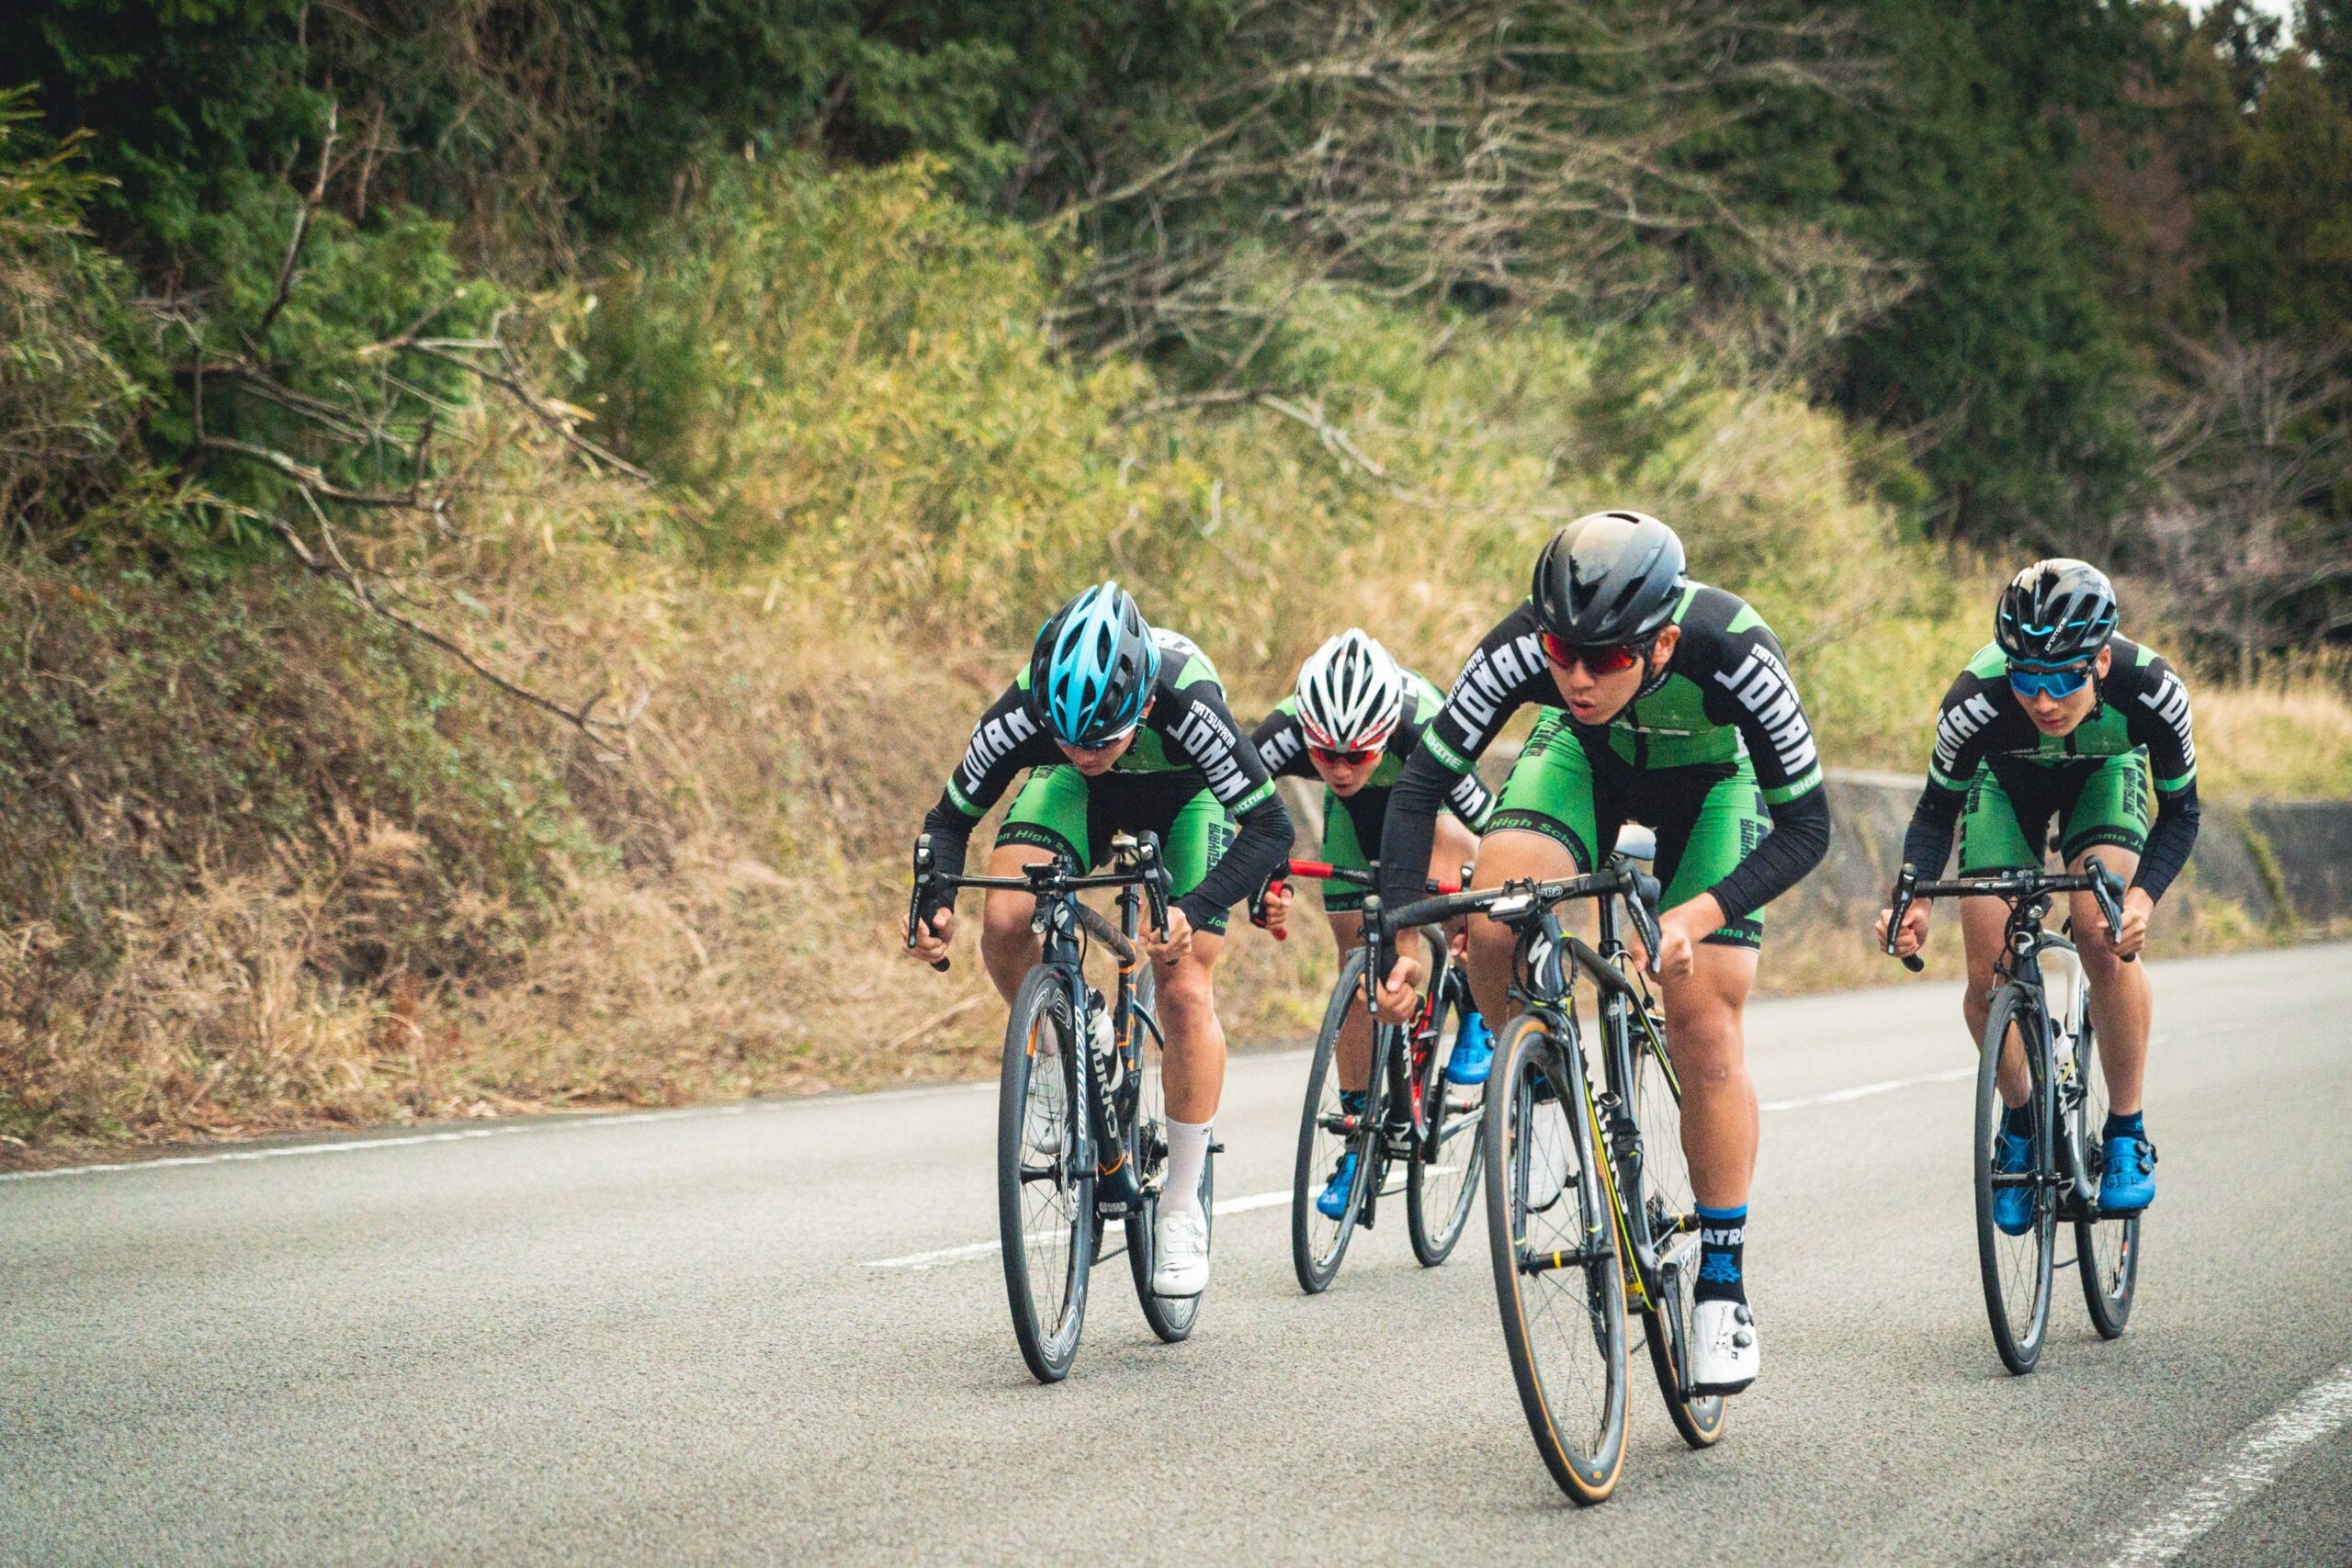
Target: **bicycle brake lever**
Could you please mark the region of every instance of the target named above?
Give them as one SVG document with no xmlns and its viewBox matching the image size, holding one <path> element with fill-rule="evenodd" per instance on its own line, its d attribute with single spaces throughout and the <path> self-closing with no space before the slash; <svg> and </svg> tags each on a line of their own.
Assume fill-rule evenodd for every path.
<svg viewBox="0 0 2352 1568">
<path fill-rule="evenodd" d="M 1900 929 L 1916 897 L 1914 890 L 1917 881 L 1916 868 L 1907 863 L 1900 868 L 1890 903 L 1887 931 L 1883 948 L 1888 956 L 1896 956 L 1895 945 Z M 1924 958 L 1917 953 L 1900 956 L 1900 961 L 1908 971 L 1915 974 L 1924 972 Z"/>
<path fill-rule="evenodd" d="M 907 950 L 913 951 L 918 928 L 934 936 L 938 934 L 924 908 L 925 897 L 936 881 L 936 866 L 929 833 L 918 836 L 913 857 L 913 884 L 907 922 L 905 942 Z M 951 959 L 944 957 L 929 962 L 934 972 L 944 973 L 951 968 Z"/>
</svg>

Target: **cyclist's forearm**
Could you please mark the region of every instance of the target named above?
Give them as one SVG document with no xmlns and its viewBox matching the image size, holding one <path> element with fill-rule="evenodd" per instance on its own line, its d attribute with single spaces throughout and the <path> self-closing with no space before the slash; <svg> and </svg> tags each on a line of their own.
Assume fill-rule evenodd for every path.
<svg viewBox="0 0 2352 1568">
<path fill-rule="evenodd" d="M 1773 826 L 1736 868 L 1711 889 L 1727 921 L 1739 919 L 1782 894 L 1820 864 L 1830 844 L 1831 822 L 1825 792 L 1817 787 L 1771 809 Z"/>
<path fill-rule="evenodd" d="M 1939 878 L 1951 851 L 1959 812 L 1965 799 L 1964 793 L 1947 791 L 1932 783 L 1924 790 L 1905 834 L 1901 863 L 1912 866 L 1921 879 Z"/>
<path fill-rule="evenodd" d="M 957 807 L 951 797 L 944 794 L 926 815 L 922 830 L 931 840 L 934 865 L 941 874 L 954 876 L 965 870 L 970 835 L 977 822 Z M 944 904 L 952 903 L 952 898 L 942 898 Z"/>
<path fill-rule="evenodd" d="M 2158 900 L 2186 864 L 2199 835 L 2200 811 L 2193 782 L 2172 797 L 2159 796 L 2157 815 L 2132 885 L 2145 891 L 2152 901 Z"/>
<path fill-rule="evenodd" d="M 1436 814 L 1458 778 L 1425 750 L 1417 751 L 1408 761 L 1391 795 L 1384 821 L 1379 893 L 1385 905 L 1393 909 L 1423 897 L 1426 869 L 1435 848 Z"/>
<path fill-rule="evenodd" d="M 1253 894 L 1285 861 L 1294 843 L 1294 826 L 1278 795 L 1270 792 L 1263 800 L 1239 816 L 1239 831 L 1234 842 L 1196 887 L 1175 902 L 1196 929 Z"/>
</svg>

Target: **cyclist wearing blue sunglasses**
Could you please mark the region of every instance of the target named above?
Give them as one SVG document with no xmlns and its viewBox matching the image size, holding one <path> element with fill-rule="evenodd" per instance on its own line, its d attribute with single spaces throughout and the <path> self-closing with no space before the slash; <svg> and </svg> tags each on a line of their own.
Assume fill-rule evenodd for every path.
<svg viewBox="0 0 2352 1568">
<path fill-rule="evenodd" d="M 2190 699 L 2179 677 L 2160 656 L 2118 635 L 2115 593 L 2106 575 L 2081 560 L 2053 558 L 2027 568 L 2005 589 L 1996 616 L 1996 640 L 1973 658 L 1942 701 L 1928 780 L 1904 841 L 1903 859 L 1926 878 L 1940 875 L 1958 820 L 1962 877 L 2041 867 L 2053 818 L 2065 866 L 2078 874 L 2092 852 L 2128 883 L 2120 936 L 2111 941 L 2089 893 L 2073 895 L 2072 925 L 2085 973 L 2111 1111 L 2102 1134 L 2101 1210 L 2143 1210 L 2153 1198 L 2154 1150 L 2145 1135 L 2141 1096 L 2153 1007 L 2145 970 L 2126 961 L 2140 952 L 2155 903 L 2187 862 L 2199 832 Z M 1984 1030 L 2007 912 L 1998 899 L 1973 899 L 1960 905 L 1969 977 L 1964 1005 L 1973 1043 Z M 1907 955 L 1925 946 L 1930 901 L 1919 900 L 1907 912 L 1895 950 Z M 2030 1092 L 2020 1053 L 2000 1084 L 2006 1102 L 2020 1108 Z M 2017 1187 L 2011 1213 L 1996 1213 L 2004 1228 L 2022 1231 L 2031 1224 L 2030 1194 Z M 2004 1134 L 2000 1154 L 2021 1170 L 2030 1152 L 2020 1125 Z"/>
</svg>

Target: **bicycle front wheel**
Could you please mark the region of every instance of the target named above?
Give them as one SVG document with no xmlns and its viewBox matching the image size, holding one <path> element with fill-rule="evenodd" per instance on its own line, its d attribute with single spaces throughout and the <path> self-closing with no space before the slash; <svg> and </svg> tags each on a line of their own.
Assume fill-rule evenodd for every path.
<svg viewBox="0 0 2352 1568">
<path fill-rule="evenodd" d="M 1418 1090 L 1422 1099 L 1422 1126 L 1408 1169 L 1408 1204 L 1410 1237 L 1416 1257 L 1424 1267 L 1433 1268 L 1446 1261 L 1466 1226 L 1483 1167 L 1483 1145 L 1477 1134 L 1485 1105 L 1485 1087 L 1465 1088 L 1448 1083 L 1443 1072 L 1469 1003 L 1466 985 L 1458 966 L 1443 970 L 1446 979 L 1435 991 L 1429 1024 L 1430 1040 Z"/>
<path fill-rule="evenodd" d="M 1040 1382 L 1066 1378 L 1080 1340 L 1096 1232 L 1092 1162 L 1080 1158 L 1085 1116 L 1083 1048 L 1067 981 L 1059 971 L 1043 964 L 1030 970 L 1016 994 L 1009 1018 L 1001 1081 L 998 1151 L 998 1190 L 1003 1270 L 1013 1326 L 1023 1359 Z"/>
<path fill-rule="evenodd" d="M 1363 1111 L 1351 1114 L 1341 1103 L 1336 1051 L 1339 1036 L 1351 1011 L 1364 1005 L 1365 951 L 1359 946 L 1344 959 L 1318 1036 L 1307 1080 L 1299 1132 L 1292 1207 L 1292 1248 L 1295 1273 L 1304 1292 L 1317 1294 L 1327 1289 L 1337 1273 L 1377 1172 L 1382 1041 L 1375 1030 L 1373 1066 Z M 1321 1200 L 1328 1186 L 1350 1156 L 1355 1163 L 1332 1216 L 1322 1212 Z"/>
<path fill-rule="evenodd" d="M 1189 1337 L 1197 1319 L 1201 1297 L 1167 1298 L 1155 1295 L 1151 1283 L 1156 1263 L 1155 1224 L 1164 1178 L 1168 1150 L 1160 1048 L 1157 1039 L 1137 1017 L 1131 1023 L 1136 1034 L 1138 1081 L 1135 1115 L 1127 1134 L 1129 1151 L 1145 1200 L 1127 1214 L 1125 1224 L 1131 1275 L 1146 1321 L 1159 1339 L 1172 1344 Z M 1135 998 L 1140 1010 L 1153 1010 L 1157 986 L 1148 962 L 1136 976 Z M 1212 1214 L 1214 1152 L 1204 1157 L 1201 1189 L 1202 1212 Z"/>
<path fill-rule="evenodd" d="M 2009 983 L 1996 995 L 1981 1046 L 1973 1160 L 1977 1235 L 1983 1289 L 1996 1348 L 2009 1371 L 2021 1375 L 2033 1371 L 2044 1342 L 2053 1273 L 2056 1194 L 2052 1174 L 2056 1170 L 2046 1059 L 2046 1021 L 2024 987 Z M 1996 1084 L 2004 1041 L 2014 1028 L 2022 1045 L 2030 1080 L 2029 1107 L 2032 1128 L 2023 1170 L 1997 1169 L 1999 1139 L 2007 1111 Z M 2002 1200 L 2020 1190 L 2028 1195 L 2021 1205 Z"/>
<path fill-rule="evenodd" d="M 1661 1038 L 1636 1021 L 1632 1057 L 1634 1080 L 1629 1090 L 1641 1141 L 1639 1213 L 1658 1260 L 1657 1298 L 1644 1308 L 1645 1337 L 1657 1382 L 1672 1422 L 1687 1444 L 1694 1450 L 1711 1446 L 1722 1437 L 1726 1412 L 1724 1396 L 1688 1394 L 1688 1337 L 1694 1313 L 1700 1250 L 1699 1221 L 1681 1136 L 1679 1082 Z"/>
<path fill-rule="evenodd" d="M 1503 1332 L 1522 1406 L 1541 1457 L 1560 1488 L 1579 1506 L 1600 1503 L 1611 1494 L 1622 1468 L 1627 1416 L 1627 1341 L 1615 1217 L 1593 1130 L 1574 1036 L 1555 1043 L 1544 1018 L 1522 1016 L 1511 1021 L 1497 1043 L 1483 1131 L 1489 1237 Z"/>
<path fill-rule="evenodd" d="M 2124 1333 L 2132 1309 L 2140 1258 L 2141 1213 L 2091 1218 L 2087 1203 L 2075 1223 L 2077 1265 L 2088 1315 L 2103 1338 L 2115 1339 Z M 2075 1070 L 2082 1093 L 2075 1108 L 2075 1134 L 2084 1154 L 2087 1179 L 2095 1191 L 2103 1171 L 2104 1148 L 2101 1134 L 2109 1106 L 2101 1065 L 2097 1059 L 2095 1032 L 2086 1012 L 2075 1043 Z"/>
</svg>

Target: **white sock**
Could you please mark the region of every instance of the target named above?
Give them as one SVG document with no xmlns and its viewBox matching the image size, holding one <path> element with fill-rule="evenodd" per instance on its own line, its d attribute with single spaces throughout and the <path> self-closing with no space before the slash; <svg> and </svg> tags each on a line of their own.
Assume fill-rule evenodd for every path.
<svg viewBox="0 0 2352 1568">
<path fill-rule="evenodd" d="M 1159 1203 L 1162 1213 L 1187 1212 L 1200 1214 L 1199 1189 L 1211 1138 L 1211 1123 L 1190 1124 L 1170 1117 L 1166 1123 L 1169 1150 L 1166 1179 Z"/>
</svg>

